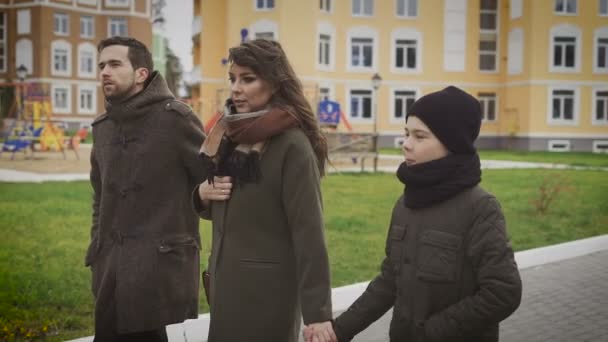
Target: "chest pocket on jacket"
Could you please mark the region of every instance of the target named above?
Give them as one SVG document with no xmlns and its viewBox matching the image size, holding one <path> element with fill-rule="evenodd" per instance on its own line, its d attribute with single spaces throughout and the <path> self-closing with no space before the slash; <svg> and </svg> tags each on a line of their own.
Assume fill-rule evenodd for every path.
<svg viewBox="0 0 608 342">
<path fill-rule="evenodd" d="M 460 270 L 461 239 L 459 236 L 444 232 L 435 230 L 428 230 L 422 232 L 419 238 L 417 257 L 417 265 L 416 276 L 421 280 L 433 282 L 453 282 L 457 280 L 459 270 Z"/>
<path fill-rule="evenodd" d="M 403 257 L 405 252 L 405 247 L 404 238 L 406 234 L 406 226 L 396 225 L 392 225 L 389 234 L 389 238 L 388 255 L 392 265 L 393 265 L 393 269 L 396 274 L 399 273 L 402 262 Z"/>
</svg>

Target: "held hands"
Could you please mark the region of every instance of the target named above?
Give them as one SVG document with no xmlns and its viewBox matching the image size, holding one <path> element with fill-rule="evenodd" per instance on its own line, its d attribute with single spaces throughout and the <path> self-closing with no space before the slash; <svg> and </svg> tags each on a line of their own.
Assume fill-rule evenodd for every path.
<svg viewBox="0 0 608 342">
<path fill-rule="evenodd" d="M 338 342 L 337 338 L 333 330 L 332 323 L 329 321 L 325 321 L 327 322 L 312 323 L 304 327 L 303 335 L 305 342 Z"/>
<path fill-rule="evenodd" d="M 229 199 L 231 195 L 232 186 L 233 186 L 231 177 L 226 176 L 224 177 L 219 177 L 215 176 L 214 179 L 214 183 L 210 184 L 206 181 L 200 184 L 198 191 L 199 197 L 203 205 L 203 206 L 207 207 L 209 205 L 209 201 L 224 201 Z"/>
</svg>

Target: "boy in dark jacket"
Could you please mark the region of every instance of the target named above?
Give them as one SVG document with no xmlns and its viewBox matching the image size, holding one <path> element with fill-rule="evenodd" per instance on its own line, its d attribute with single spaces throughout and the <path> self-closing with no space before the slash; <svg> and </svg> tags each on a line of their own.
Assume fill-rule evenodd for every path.
<svg viewBox="0 0 608 342">
<path fill-rule="evenodd" d="M 481 179 L 480 160 L 473 144 L 479 133 L 481 122 L 480 104 L 474 97 L 455 87 L 451 86 L 439 91 L 423 96 L 413 104 L 406 117 L 405 140 L 403 147 L 405 162 L 400 165 L 396 175 L 406 186 L 403 194 L 394 206 L 386 244 L 386 255 L 381 267 L 381 273 L 371 281 L 365 292 L 341 315 L 335 319 L 334 329 L 339 341 L 348 341 L 393 307 L 393 315 L 390 327 L 390 341 L 485 341 L 498 341 L 498 324 L 514 312 L 520 304 L 522 284 L 507 235 L 505 220 L 498 200 L 478 185 Z M 304 332 L 307 340 L 311 340 L 316 331 L 308 329 Z M 320 341 L 323 336 L 315 335 Z"/>
</svg>

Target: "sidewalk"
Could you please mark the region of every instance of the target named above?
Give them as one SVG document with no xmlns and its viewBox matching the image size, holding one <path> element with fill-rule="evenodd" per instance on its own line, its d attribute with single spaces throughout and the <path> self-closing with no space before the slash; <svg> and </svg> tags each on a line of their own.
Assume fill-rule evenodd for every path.
<svg viewBox="0 0 608 342">
<path fill-rule="evenodd" d="M 608 235 L 595 237 L 516 253 L 515 257 L 521 272 L 523 287 L 522 303 L 517 311 L 501 324 L 501 342 L 572 341 L 608 341 L 608 243 Z M 183 323 L 169 326 L 167 330 L 170 342 L 205 342 L 208 333 L 209 315 L 200 315 L 198 320 L 190 320 Z M 335 316 L 344 311 L 365 289 L 367 281 L 331 290 Z M 356 337 L 353 341 L 360 342 L 387 342 L 391 310 L 381 318 Z M 93 337 L 85 337 L 71 342 L 91 342 Z"/>
</svg>

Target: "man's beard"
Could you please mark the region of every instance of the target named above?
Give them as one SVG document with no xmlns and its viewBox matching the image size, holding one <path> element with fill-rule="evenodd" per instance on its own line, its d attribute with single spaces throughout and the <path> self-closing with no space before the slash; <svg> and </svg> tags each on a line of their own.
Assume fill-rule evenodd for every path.
<svg viewBox="0 0 608 342">
<path fill-rule="evenodd" d="M 117 93 L 110 95 L 105 94 L 105 91 L 104 94 L 105 96 L 107 101 L 111 103 L 120 103 L 126 100 L 131 97 L 134 93 L 133 90 L 136 86 L 135 82 L 131 83 L 129 87 Z"/>
</svg>

